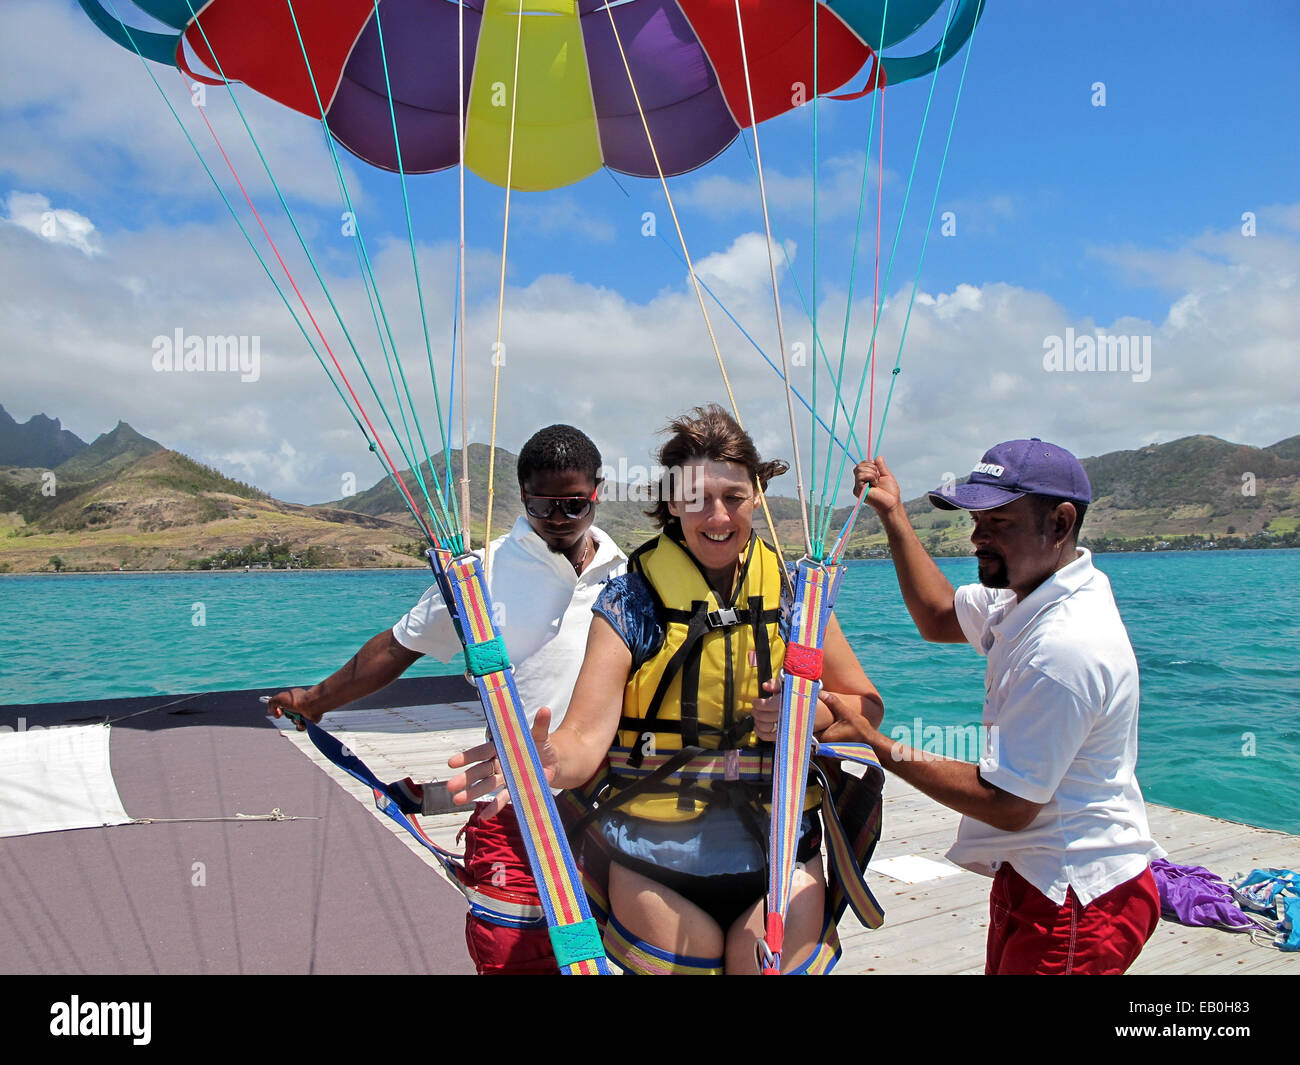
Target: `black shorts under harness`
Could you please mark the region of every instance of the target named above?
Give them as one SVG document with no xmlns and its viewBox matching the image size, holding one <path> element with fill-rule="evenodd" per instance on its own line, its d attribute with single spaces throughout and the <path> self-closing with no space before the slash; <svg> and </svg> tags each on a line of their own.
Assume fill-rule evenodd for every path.
<svg viewBox="0 0 1300 1065">
<path fill-rule="evenodd" d="M 611 860 L 673 890 L 701 908 L 726 932 L 745 911 L 765 895 L 768 887 L 767 838 L 759 838 L 752 824 L 732 807 L 718 805 L 689 821 L 664 823 L 626 815 L 616 809 L 606 814 L 601 827 Z M 822 834 L 820 820 L 816 811 L 804 812 L 796 858 L 803 863 L 819 854 Z"/>
</svg>

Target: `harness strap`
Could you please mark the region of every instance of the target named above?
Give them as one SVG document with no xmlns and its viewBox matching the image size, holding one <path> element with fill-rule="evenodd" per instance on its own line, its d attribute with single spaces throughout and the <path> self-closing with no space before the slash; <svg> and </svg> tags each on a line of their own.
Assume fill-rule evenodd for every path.
<svg viewBox="0 0 1300 1065">
<path fill-rule="evenodd" d="M 719 741 L 718 749 L 735 749 L 741 741 L 753 731 L 753 714 L 747 714 L 736 720 L 729 726 L 721 728 L 701 722 L 698 727 L 700 737 L 716 737 Z M 637 734 L 639 740 L 633 747 L 627 748 L 629 761 L 639 752 L 638 760 L 628 764 L 644 763 L 656 753 L 644 740 L 644 736 L 652 734 L 645 728 L 646 718 L 622 716 L 617 727 L 619 732 L 629 731 Z M 681 734 L 685 731 L 680 721 L 674 720 L 655 721 L 654 734 Z"/>
<path fill-rule="evenodd" d="M 724 957 L 695 957 L 675 954 L 646 942 L 627 930 L 617 919 L 611 916 L 608 923 L 608 932 L 610 955 L 628 974 L 645 975 L 724 975 Z"/>
<path fill-rule="evenodd" d="M 706 613 L 709 629 L 714 630 L 755 624 L 759 622 L 771 624 L 780 620 L 780 609 L 761 609 L 761 596 L 755 596 L 750 601 L 750 606 L 739 608 L 731 607 Z M 661 606 L 659 612 L 665 621 L 683 624 L 689 623 L 694 614 L 694 610 L 688 610 Z"/>
<path fill-rule="evenodd" d="M 546 926 L 545 916 L 542 905 L 523 901 L 468 883 L 461 863 L 462 857 L 434 843 L 424 832 L 417 819 L 401 810 L 395 784 L 384 783 L 348 748 L 335 736 L 292 711 L 285 710 L 284 715 L 305 726 L 307 737 L 327 759 L 353 777 L 371 788 L 377 808 L 406 831 L 436 859 L 450 883 L 464 895 L 472 912 L 493 924 L 519 928 Z"/>
<path fill-rule="evenodd" d="M 829 858 L 834 872 L 833 904 L 827 910 L 841 910 L 846 902 L 865 927 L 872 929 L 880 927 L 885 919 L 883 909 L 865 882 L 865 866 L 879 836 L 880 824 L 880 809 L 877 803 L 874 817 L 864 828 L 861 836 L 856 840 L 849 837 L 838 814 L 830 785 L 821 767 L 814 762 L 811 770 L 823 787 L 822 815 L 824 837 L 827 841 Z M 883 773 L 871 750 L 862 745 L 871 756 L 872 762 L 863 757 L 853 759 L 875 765 L 876 773 Z"/>
<path fill-rule="evenodd" d="M 789 904 L 811 752 L 815 742 L 812 729 L 820 683 L 820 667 L 812 677 L 808 653 L 796 657 L 798 671 L 787 671 L 783 687 L 781 714 L 778 723 L 772 793 L 772 813 L 769 840 L 769 879 L 766 900 L 765 936 L 757 946 L 762 973 L 772 975 L 780 973 L 785 920 Z M 830 571 L 805 559 L 799 562 L 788 644 L 816 650 L 819 656 L 829 618 L 837 578 Z"/>
<path fill-rule="evenodd" d="M 666 760 L 656 769 L 643 778 L 636 781 L 611 799 L 597 807 L 588 808 L 581 817 L 569 829 L 570 838 L 576 838 L 598 818 L 617 808 L 637 795 L 668 779 L 697 755 L 706 753 L 703 749 L 696 747 L 685 747 Z M 636 750 L 629 754 L 629 760 Z"/>
<path fill-rule="evenodd" d="M 445 554 L 434 551 L 429 556 L 440 585 L 452 594 L 444 603 L 458 616 L 467 660 L 486 715 L 503 774 L 517 816 L 561 973 L 578 975 L 610 974 L 596 921 L 591 914 L 528 724 L 493 618 L 492 605 L 479 558 L 469 553 L 447 561 Z"/>
<path fill-rule="evenodd" d="M 699 693 L 700 674 L 704 645 L 703 636 L 707 633 L 708 615 L 704 612 L 705 604 L 700 602 L 697 606 L 704 620 L 705 629 L 693 640 L 682 669 L 679 693 L 680 718 L 683 747 L 699 748 L 700 744 Z M 730 680 L 731 664 L 728 657 L 725 666 L 728 681 Z M 656 716 L 659 709 L 656 705 L 653 709 Z M 665 677 L 671 681 L 671 675 L 666 672 Z"/>
<path fill-rule="evenodd" d="M 777 609 L 766 611 L 762 610 L 763 602 L 762 596 L 755 596 L 751 600 L 756 616 L 753 627 L 760 693 L 762 685 L 772 679 L 771 650 L 767 627 L 768 623 L 779 622 L 781 610 Z"/>
<path fill-rule="evenodd" d="M 686 638 L 668 662 L 653 695 L 644 718 L 637 719 L 639 731 L 652 733 L 658 730 L 653 727 L 657 719 L 659 710 L 669 687 L 688 656 L 707 631 L 707 623 L 705 619 L 704 603 L 698 603 L 691 617 Z M 639 764 L 641 756 L 636 753 L 641 749 L 638 744 L 634 749 L 632 757 L 634 765 Z"/>
<path fill-rule="evenodd" d="M 723 780 L 771 781 L 772 756 L 770 751 L 759 748 L 749 750 L 703 750 L 690 761 L 690 774 L 693 779 L 702 781 Z M 629 759 L 630 750 L 626 748 L 613 748 L 609 753 L 609 769 L 614 776 L 638 778 L 654 773 L 676 756 L 677 752 L 645 756 L 640 766 L 631 766 Z M 675 770 L 672 777 L 665 780 L 680 780 L 680 775 Z"/>
</svg>

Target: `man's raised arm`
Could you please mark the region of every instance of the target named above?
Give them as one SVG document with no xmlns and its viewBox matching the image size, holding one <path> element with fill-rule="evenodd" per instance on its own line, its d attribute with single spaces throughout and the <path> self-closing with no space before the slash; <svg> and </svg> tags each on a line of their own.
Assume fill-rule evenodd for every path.
<svg viewBox="0 0 1300 1065">
<path fill-rule="evenodd" d="M 954 605 L 954 588 L 938 568 L 919 540 L 905 512 L 898 483 L 881 457 L 872 461 L 862 461 L 854 469 L 855 496 L 870 485 L 865 500 L 879 515 L 887 535 L 902 595 L 915 624 L 923 638 L 930 642 L 965 643 L 966 639 L 957 618 Z"/>
</svg>

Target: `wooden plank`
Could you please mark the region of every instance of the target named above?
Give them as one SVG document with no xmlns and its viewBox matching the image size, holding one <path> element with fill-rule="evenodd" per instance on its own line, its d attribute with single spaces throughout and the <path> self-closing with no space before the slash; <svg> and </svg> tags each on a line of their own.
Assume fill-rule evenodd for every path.
<svg viewBox="0 0 1300 1065">
<path fill-rule="evenodd" d="M 886 926 L 876 931 L 865 930 L 849 912 L 839 925 L 843 954 L 837 974 L 983 973 L 990 878 L 962 870 L 959 875 L 909 885 L 873 871 L 868 880 L 886 912 Z M 442 780 L 451 774 L 445 763 L 450 755 L 482 742 L 484 725 L 481 710 L 475 703 L 453 703 L 328 714 L 322 725 L 342 738 L 381 778 L 395 780 L 409 775 L 420 782 Z M 1300 867 L 1300 838 L 1176 809 L 1147 804 L 1153 835 L 1179 864 L 1203 865 L 1225 877 L 1257 867 Z M 1163 922 L 1131 971 L 1136 974 L 1300 973 L 1300 956 L 1252 944 L 1248 936 Z M 941 862 L 955 838 L 960 817 L 895 777 L 886 777 L 883 833 L 876 858 L 914 855 Z M 370 791 L 328 762 L 302 734 L 282 723 L 282 732 L 318 766 L 367 807 L 428 865 L 439 869 L 435 860 L 402 830 L 375 809 Z M 441 845 L 455 849 L 455 836 L 469 814 L 465 809 L 419 819 L 427 834 Z"/>
</svg>

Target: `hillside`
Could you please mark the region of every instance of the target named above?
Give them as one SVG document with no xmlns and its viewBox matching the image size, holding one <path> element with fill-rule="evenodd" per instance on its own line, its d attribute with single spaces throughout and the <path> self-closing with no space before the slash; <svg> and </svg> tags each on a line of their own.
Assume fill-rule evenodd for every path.
<svg viewBox="0 0 1300 1065">
<path fill-rule="evenodd" d="M 1210 436 L 1194 436 L 1136 450 L 1114 452 L 1081 460 L 1093 487 L 1094 500 L 1085 517 L 1083 543 L 1098 550 L 1149 549 L 1198 546 L 1196 540 L 1228 546 L 1268 546 L 1277 541 L 1293 542 L 1300 520 L 1300 437 L 1292 437 L 1264 449 L 1235 444 Z M 923 543 L 932 551 L 944 554 L 968 554 L 969 518 L 961 514 L 936 510 L 923 495 L 906 505 Z M 880 523 L 870 512 L 862 514 L 850 547 L 854 555 L 882 553 L 886 542 Z M 847 508 L 836 515 L 842 525 Z"/>
<path fill-rule="evenodd" d="M 0 571 L 27 572 L 50 569 L 183 569 L 223 554 L 228 562 L 266 556 L 307 558 L 311 563 L 358 567 L 419 564 L 402 544 L 413 539 L 410 521 L 399 523 L 352 512 L 284 503 L 145 438 L 123 422 L 114 429 L 52 471 L 28 468 L 0 468 L 0 520 L 7 528 L 0 541 Z"/>
<path fill-rule="evenodd" d="M 598 524 L 620 544 L 634 546 L 654 535 L 655 528 L 644 512 L 652 506 L 641 485 L 630 486 L 609 480 L 601 488 Z M 498 447 L 496 457 L 494 501 L 492 519 L 493 537 L 503 534 L 524 511 L 518 490 L 517 456 Z M 363 492 L 318 506 L 347 509 L 411 524 L 409 510 L 404 506 L 399 491 L 389 479 L 383 479 Z M 470 504 L 475 542 L 481 542 L 486 513 L 488 462 L 488 447 L 482 444 L 471 444 L 469 448 Z M 786 521 L 799 528 L 797 500 L 771 496 L 769 504 L 779 527 Z M 451 451 L 452 485 L 457 484 L 460 476 L 460 449 Z M 410 469 L 400 475 L 417 499 L 423 500 Z M 440 456 L 434 459 L 433 468 L 445 485 L 445 464 Z M 431 496 L 434 483 L 427 462 L 420 467 Z"/>
<path fill-rule="evenodd" d="M 415 523 L 387 478 L 348 498 L 311 506 L 283 503 L 144 437 L 123 422 L 53 468 L 0 466 L 0 572 L 29 572 L 53 569 L 180 569 L 201 566 L 285 565 L 364 567 L 422 565 Z M 1194 436 L 1164 444 L 1083 459 L 1096 495 L 1084 526 L 1084 544 L 1102 550 L 1158 549 L 1163 547 L 1300 545 L 1300 436 L 1262 449 L 1206 436 Z M 597 521 L 629 550 L 653 534 L 645 494 L 614 483 L 605 485 Z M 935 509 L 921 495 L 906 504 L 922 542 L 935 554 L 968 555 L 969 517 Z M 523 510 L 517 492 L 516 455 L 497 449 L 492 535 L 504 534 Z M 469 446 L 473 540 L 481 544 L 486 507 L 488 447 Z M 769 502 L 786 555 L 801 553 L 803 537 L 797 501 L 772 495 Z M 847 557 L 879 556 L 887 552 L 883 530 L 871 511 L 863 510 Z M 847 506 L 831 516 L 836 531 L 849 514 Z M 460 452 L 452 452 L 453 485 L 459 474 Z M 408 470 L 403 477 L 424 502 Z M 433 481 L 426 466 L 423 472 L 431 494 Z M 433 465 L 443 479 L 442 460 Z"/>
<path fill-rule="evenodd" d="M 164 450 L 161 444 L 141 435 L 125 422 L 119 421 L 113 430 L 101 435 L 90 445 L 53 469 L 60 480 L 85 483 L 94 480 L 101 480 L 127 468 L 138 460 Z"/>
</svg>

